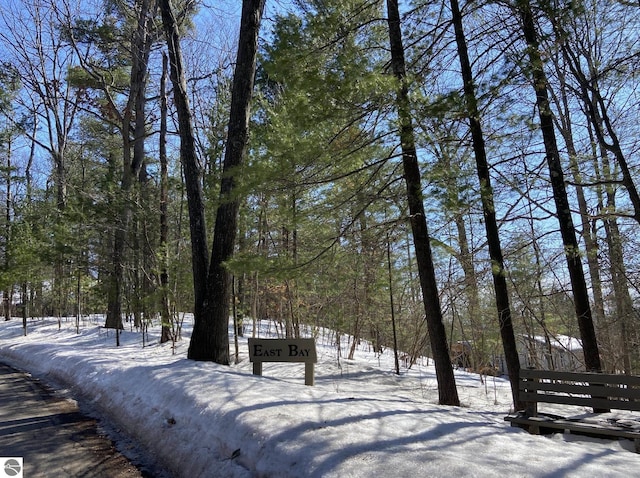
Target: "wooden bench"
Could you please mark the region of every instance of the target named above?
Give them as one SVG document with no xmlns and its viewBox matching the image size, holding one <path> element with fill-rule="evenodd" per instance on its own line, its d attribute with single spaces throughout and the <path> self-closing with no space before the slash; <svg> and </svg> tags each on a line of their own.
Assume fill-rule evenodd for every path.
<svg viewBox="0 0 640 478">
<path fill-rule="evenodd" d="M 535 434 L 546 434 L 560 431 L 599 437 L 620 438 L 634 440 L 636 452 L 640 453 L 640 416 L 629 414 L 616 416 L 611 410 L 620 410 L 628 412 L 640 411 L 640 377 L 631 375 L 563 372 L 526 369 L 520 369 L 519 390 L 520 398 L 526 405 L 525 409 L 504 418 L 514 426 L 522 427 Z M 562 416 L 538 412 L 538 403 L 543 403 L 591 408 L 593 413 L 577 409 L 578 414 L 568 418 Z"/>
</svg>

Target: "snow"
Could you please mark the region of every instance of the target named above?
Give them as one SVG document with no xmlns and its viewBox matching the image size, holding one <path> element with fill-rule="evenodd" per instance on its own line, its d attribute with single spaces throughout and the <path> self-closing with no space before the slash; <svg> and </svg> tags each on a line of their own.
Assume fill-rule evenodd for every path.
<svg viewBox="0 0 640 478">
<path fill-rule="evenodd" d="M 582 344 L 580 339 L 574 337 L 563 335 L 557 335 L 553 337 L 550 337 L 549 341 L 551 346 L 560 348 L 566 350 L 571 351 L 578 352 L 582 350 Z M 538 342 L 542 344 L 546 344 L 546 338 L 543 336 L 535 336 L 534 339 Z"/>
<path fill-rule="evenodd" d="M 455 371 L 462 407 L 439 406 L 434 368 L 423 359 L 409 369 L 402 367 L 400 377 L 394 373 L 393 351 L 375 354 L 364 341 L 358 348 L 352 361 L 339 356 L 334 334 L 323 330 L 317 338 L 318 363 L 315 368 L 315 387 L 304 386 L 304 363 L 264 363 L 262 377 L 253 376 L 245 338 L 240 338 L 240 363 L 229 366 L 187 360 L 186 356 L 190 324 L 185 322 L 184 339 L 173 349 L 171 343 L 158 344 L 159 329 L 153 328 L 144 347 L 141 334 L 130 330 L 121 333 L 121 346 L 116 348 L 114 332 L 101 329 L 102 318 L 84 319 L 77 335 L 74 319 L 63 320 L 59 330 L 57 319 L 30 320 L 27 337 L 23 336 L 21 319 L 0 322 L 0 360 L 26 371 L 46 382 L 54 383 L 130 438 L 172 475 L 183 477 L 437 477 L 630 477 L 640 469 L 640 454 L 633 453 L 633 443 L 628 440 L 608 440 L 568 435 L 534 436 L 503 421 L 511 407 L 509 385 L 504 378 L 484 377 L 461 371 Z M 259 336 L 268 337 L 275 327 L 265 322 Z M 341 349 L 345 356 L 349 345 L 343 342 Z M 640 415 L 626 417 L 638 421 Z"/>
</svg>

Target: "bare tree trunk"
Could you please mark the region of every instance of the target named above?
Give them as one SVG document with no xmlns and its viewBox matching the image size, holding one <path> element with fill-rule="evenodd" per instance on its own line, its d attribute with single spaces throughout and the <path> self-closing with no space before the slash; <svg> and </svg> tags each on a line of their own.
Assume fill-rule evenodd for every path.
<svg viewBox="0 0 640 478">
<path fill-rule="evenodd" d="M 581 336 L 586 367 L 588 371 L 600 372 L 602 368 L 589 301 L 588 292 L 566 190 L 563 171 L 560 160 L 554 128 L 553 115 L 550 106 L 548 95 L 548 83 L 539 48 L 539 42 L 529 0 L 518 0 L 516 4 L 522 23 L 524 37 L 528 46 L 529 64 L 533 80 L 540 123 L 556 208 L 573 292 L 574 304 Z"/>
<path fill-rule="evenodd" d="M 473 254 L 469 247 L 469 243 L 465 221 L 461 212 L 455 212 L 455 221 L 460 252 L 459 253 L 460 262 L 464 275 L 464 288 L 468 303 L 467 313 L 469 318 L 471 329 L 472 348 L 470 354 L 470 366 L 472 370 L 478 370 L 482 365 L 486 365 L 484 358 L 484 334 L 481 324 L 482 320 L 481 316 L 482 312 L 480 304 L 480 300 L 477 275 L 473 263 Z"/>
<path fill-rule="evenodd" d="M 628 281 L 624 259 L 622 240 L 616 216 L 607 214 L 604 219 L 604 225 L 609 258 L 609 266 L 615 302 L 615 317 L 614 324 L 616 325 L 611 332 L 615 334 L 617 329 L 619 339 L 616 343 L 615 350 L 618 352 L 614 355 L 621 357 L 622 368 L 618 361 L 614 361 L 615 370 L 623 369 L 625 374 L 632 374 L 631 352 L 633 345 L 629 334 L 632 329 L 630 325 L 634 313 L 633 306 L 633 301 L 629 293 Z M 606 200 L 605 211 L 616 211 L 616 203 L 615 188 L 609 183 L 606 187 Z M 604 183 L 611 179 L 612 175 L 609 159 L 605 148 L 601 148 L 602 168 Z"/>
<path fill-rule="evenodd" d="M 12 198 L 12 147 L 12 142 L 9 137 L 6 159 L 5 209 L 4 246 L 4 261 L 3 265 L 5 270 L 8 271 L 11 264 L 11 243 L 12 229 L 11 224 L 12 216 L 11 212 Z M 13 287 L 9 283 L 3 292 L 4 317 L 6 322 L 11 319 L 11 308 L 13 291 Z"/>
<path fill-rule="evenodd" d="M 161 262 L 162 260 L 160 275 L 161 299 L 161 337 L 160 342 L 164 343 L 172 339 L 171 319 L 169 298 L 168 263 L 169 259 L 168 240 L 168 163 L 166 147 L 167 124 L 168 108 L 167 104 L 166 81 L 168 70 L 168 57 L 163 52 L 163 66 L 160 86 L 161 104 L 160 134 L 159 145 L 159 154 L 161 174 L 160 175 L 160 250 L 162 251 Z"/>
<path fill-rule="evenodd" d="M 493 199 L 493 192 L 485 147 L 484 137 L 480 123 L 472 71 L 470 64 L 466 42 L 463 30 L 462 19 L 457 0 L 450 0 L 458 52 L 463 80 L 465 101 L 472 138 L 478 176 L 480 184 L 480 192 L 490 257 L 500 331 L 511 388 L 514 406 L 518 409 L 522 409 L 524 405 L 519 398 L 519 377 L 520 365 L 513 326 L 503 258 Z"/>
<path fill-rule="evenodd" d="M 151 15 L 149 0 L 136 0 L 139 9 L 137 28 L 132 43 L 132 60 L 129 97 L 123 117 L 122 125 L 123 153 L 123 169 L 120 189 L 122 202 L 119 217 L 119 222 L 115 230 L 110 281 L 108 299 L 108 307 L 105 327 L 119 329 L 123 329 L 122 318 L 122 299 L 126 240 L 132 213 L 131 208 L 131 196 L 133 187 L 138 176 L 144 160 L 146 87 L 149 56 L 151 47 L 151 39 L 149 33 L 149 27 Z M 133 139 L 131 139 L 132 128 L 134 133 Z"/>
<path fill-rule="evenodd" d="M 535 258 L 536 284 L 539 306 L 539 313 L 536 317 L 534 316 L 542 329 L 545 341 L 545 352 L 548 360 L 548 364 L 551 370 L 556 370 L 556 364 L 555 364 L 549 331 L 546 324 L 546 311 L 542 281 L 543 273 L 543 268 L 541 262 L 541 250 L 535 233 L 533 209 L 531 202 L 529 202 L 529 225 L 531 233 L 531 237 Z M 538 354 L 533 355 L 538 360 Z M 537 369 L 540 366 L 536 365 Z M 531 343 L 534 344 L 533 340 Z"/>
<path fill-rule="evenodd" d="M 391 63 L 393 72 L 399 83 L 397 98 L 402 156 L 410 216 L 410 220 L 427 324 L 438 384 L 439 404 L 458 406 L 460 404 L 450 357 L 437 288 L 429 235 L 424 208 L 420 173 L 415 144 L 413 127 L 410 110 L 399 10 L 397 0 L 387 0 L 389 38 L 391 50 Z"/>
<path fill-rule="evenodd" d="M 557 108 L 561 112 L 557 119 L 558 127 L 566 145 L 569 159 L 569 167 L 573 178 L 581 221 L 581 235 L 585 245 L 586 257 L 590 280 L 594 306 L 593 313 L 593 319 L 597 330 L 600 334 L 602 342 L 609 345 L 606 349 L 610 349 L 609 332 L 604 326 L 605 314 L 604 300 L 600 270 L 600 266 L 598 262 L 598 251 L 597 236 L 592 230 L 587 203 L 582 182 L 582 177 L 578 161 L 578 156 L 573 137 L 572 119 L 566 93 L 566 82 L 565 75 L 558 63 L 554 61 L 561 88 L 555 97 Z M 605 359 L 603 367 L 607 368 Z"/>
<path fill-rule="evenodd" d="M 194 315 L 196 322 L 204 320 L 204 305 L 207 287 L 208 254 L 202 185 L 202 168 L 196 150 L 192 116 L 189 104 L 186 81 L 180 43 L 180 33 L 170 0 L 160 0 L 159 4 L 162 15 L 168 50 L 170 66 L 170 77 L 173 85 L 174 97 L 177 113 L 180 138 L 180 156 L 184 171 L 188 205 L 192 254 L 192 269 L 194 284 Z"/>
<path fill-rule="evenodd" d="M 170 1 L 161 0 L 160 5 L 169 53 L 174 94 L 178 112 L 181 140 L 181 158 L 184 166 L 190 217 L 193 271 L 195 292 L 194 327 L 188 353 L 190 359 L 216 362 L 222 364 L 229 364 L 229 348 L 228 325 L 232 275 L 224 268 L 224 262 L 231 257 L 236 238 L 239 201 L 234 195 L 236 183 L 234 176 L 243 159 L 248 139 L 248 125 L 255 70 L 258 34 L 265 0 L 244 0 L 243 4 L 237 60 L 233 83 L 231 108 L 227 143 L 220 194 L 221 200 L 217 211 L 210 265 L 207 269 L 206 233 L 201 178 L 201 169 L 196 153 L 192 119 L 188 101 L 179 37 L 179 32 Z"/>
<path fill-rule="evenodd" d="M 229 340 L 228 331 L 232 276 L 225 266 L 225 262 L 232 257 L 237 231 L 238 214 L 240 201 L 236 192 L 238 168 L 243 162 L 248 139 L 248 128 L 257 57 L 258 37 L 265 0 L 243 0 L 236 66 L 232 83 L 231 104 L 227 141 L 220 190 L 220 200 L 215 221 L 212 251 L 207 284 L 207 298 L 205 304 L 206 318 L 194 324 L 194 333 L 189 350 L 189 358 L 197 360 L 210 360 L 222 364 L 229 364 Z"/>
<path fill-rule="evenodd" d="M 616 211 L 615 197 L 611 185 L 615 180 L 608 165 L 607 153 L 613 154 L 622 172 L 622 183 L 627 190 L 634 211 L 632 217 L 640 224 L 640 198 L 631 174 L 617 134 L 608 113 L 607 103 L 602 96 L 597 79 L 599 74 L 588 52 L 576 53 L 566 41 L 562 46 L 563 56 L 580 87 L 579 95 L 584 104 L 586 114 L 601 150 L 607 195 L 607 210 Z M 616 320 L 619 324 L 620 338 L 620 349 L 625 373 L 632 373 L 630 352 L 631 346 L 628 332 L 630 329 L 629 325 L 633 312 L 632 300 L 629 293 L 623 258 L 623 252 L 616 218 L 607 213 L 604 223 L 611 264 L 610 264 L 616 307 Z M 585 58 L 589 69 L 588 76 L 584 72 L 582 66 L 583 62 L 581 57 Z M 556 24 L 556 27 L 562 35 L 562 29 Z"/>
<path fill-rule="evenodd" d="M 632 344 L 629 335 L 631 329 L 630 325 L 633 314 L 633 303 L 628 289 L 626 272 L 623 260 L 623 250 L 621 242 L 620 233 L 615 217 L 609 217 L 605 219 L 605 227 L 609 252 L 611 276 L 615 299 L 616 306 L 615 311 L 619 334 L 620 354 L 622 357 L 622 368 L 625 374 L 632 374 L 631 353 Z M 612 194 L 609 198 L 611 203 L 613 199 Z"/>
</svg>

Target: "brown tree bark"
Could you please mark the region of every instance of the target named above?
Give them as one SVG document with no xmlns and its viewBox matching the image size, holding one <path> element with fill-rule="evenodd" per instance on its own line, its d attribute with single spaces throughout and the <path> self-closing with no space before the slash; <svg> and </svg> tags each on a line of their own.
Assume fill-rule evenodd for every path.
<svg viewBox="0 0 640 478">
<path fill-rule="evenodd" d="M 180 156 L 184 171 L 189 215 L 191 246 L 192 271 L 194 283 L 194 316 L 196 321 L 203 320 L 203 306 L 206 294 L 206 289 L 208 258 L 207 239 L 202 186 L 202 168 L 196 152 L 195 136 L 193 128 L 193 122 L 187 92 L 187 87 L 180 44 L 180 33 L 170 0 L 159 0 L 159 6 L 162 16 L 168 49 L 170 68 L 170 76 L 173 86 L 174 100 L 178 117 L 178 124 L 180 139 Z"/>
<path fill-rule="evenodd" d="M 536 101 L 547 161 L 564 249 L 573 292 L 574 304 L 581 336 L 586 369 L 589 371 L 602 372 L 600 357 L 590 306 L 588 292 L 570 208 L 554 129 L 553 114 L 550 107 L 547 79 L 539 49 L 539 42 L 529 0 L 518 0 L 515 4 L 523 26 L 523 35 L 528 47 L 529 66 L 536 97 Z"/>
<path fill-rule="evenodd" d="M 618 370 L 622 369 L 626 375 L 633 373 L 632 362 L 633 339 L 631 333 L 633 329 L 632 322 L 635 313 L 632 298 L 629 292 L 629 282 L 624 259 L 624 252 L 622 238 L 615 215 L 605 213 L 603 220 L 609 259 L 609 267 L 615 303 L 614 315 L 610 332 L 620 338 L 614 342 L 615 351 L 612 369 Z M 606 202 L 603 206 L 604 211 L 616 211 L 616 188 L 609 181 L 613 175 L 606 148 L 600 147 L 600 153 L 602 164 L 601 172 L 605 190 Z"/>
<path fill-rule="evenodd" d="M 6 176 L 5 193 L 6 197 L 5 202 L 5 219 L 4 236 L 3 240 L 4 244 L 4 259 L 3 263 L 5 270 L 9 270 L 11 263 L 11 233 L 12 229 L 11 225 L 12 217 L 12 164 L 12 143 L 11 138 L 9 138 L 6 155 Z M 11 320 L 11 312 L 13 289 L 13 285 L 8 285 L 3 291 L 3 310 L 5 321 Z"/>
<path fill-rule="evenodd" d="M 193 360 L 209 360 L 222 364 L 229 364 L 229 340 L 228 331 L 232 276 L 224 264 L 232 256 L 237 233 L 238 214 L 240 201 L 237 195 L 237 176 L 245 155 L 248 137 L 250 110 L 256 68 L 258 35 L 265 3 L 265 0 L 243 0 L 237 56 L 232 86 L 230 114 L 220 193 L 220 199 L 215 221 L 212 251 L 207 283 L 207 297 L 204 305 L 205 319 L 195 323 L 188 355 Z"/>
<path fill-rule="evenodd" d="M 397 0 L 387 0 L 388 24 L 391 53 L 391 64 L 394 74 L 398 81 L 397 103 L 403 164 L 412 233 L 429 336 L 437 376 L 440 405 L 460 406 L 453 370 L 450 360 L 449 349 L 438 294 L 429 235 L 424 208 L 420 173 L 415 143 L 409 100 L 399 10 Z"/>
<path fill-rule="evenodd" d="M 232 256 L 236 237 L 239 203 L 236 193 L 236 175 L 243 160 L 248 140 L 248 127 L 256 64 L 258 36 L 265 0 L 243 0 L 236 66 L 234 74 L 228 134 L 221 184 L 220 201 L 217 211 L 211 257 L 208 269 L 200 166 L 196 153 L 191 114 L 186 89 L 177 23 L 169 0 L 160 0 L 160 6 L 168 46 L 171 65 L 171 77 L 174 87 L 174 95 L 178 112 L 181 141 L 181 156 L 185 170 L 192 242 L 192 257 L 195 293 L 194 326 L 187 357 L 194 360 L 211 361 L 222 364 L 229 364 L 229 340 L 228 331 L 232 278 L 224 263 Z"/>
<path fill-rule="evenodd" d="M 493 191 L 481 123 L 480 123 L 472 71 L 469 59 L 466 41 L 463 29 L 462 18 L 457 0 L 450 0 L 457 47 L 462 73 L 466 112 L 470 127 L 478 177 L 480 184 L 480 193 L 490 258 L 499 326 L 511 388 L 513 401 L 516 410 L 523 409 L 525 404 L 519 400 L 519 378 L 520 366 L 511 314 L 509 295 L 498 227 L 493 199 Z"/>
<path fill-rule="evenodd" d="M 606 350 L 611 350 L 610 332 L 605 325 L 605 310 L 600 267 L 598 260 L 598 249 L 597 238 L 592 225 L 595 220 L 591 221 L 584 189 L 578 156 L 574 141 L 574 137 L 571 114 L 566 91 L 568 87 L 565 73 L 558 61 L 552 58 L 560 85 L 558 93 L 553 96 L 559 113 L 556 122 L 559 131 L 566 145 L 569 159 L 569 169 L 575 185 L 575 191 L 580 214 L 581 228 L 581 236 L 584 243 L 593 299 L 593 320 L 603 348 L 603 368 L 612 371 L 606 362 Z M 596 154 L 594 147 L 594 163 Z"/>
<path fill-rule="evenodd" d="M 132 63 L 130 77 L 130 88 L 128 100 L 122 118 L 123 160 L 123 168 L 120 189 L 123 201 L 119 216 L 119 223 L 115 230 L 108 300 L 108 307 L 105 327 L 109 328 L 122 329 L 122 298 L 124 274 L 125 248 L 127 235 L 132 214 L 130 200 L 131 194 L 144 160 L 146 87 L 148 64 L 151 47 L 151 41 L 149 33 L 149 26 L 151 19 L 150 4 L 149 0 L 138 0 L 138 23 L 132 43 Z"/>
<path fill-rule="evenodd" d="M 169 294 L 169 287 L 168 264 L 169 260 L 168 247 L 168 161 L 166 147 L 167 126 L 168 106 L 166 88 L 166 83 L 168 72 L 168 59 L 167 55 L 163 53 L 163 63 L 162 74 L 160 84 L 160 129 L 159 148 L 160 170 L 160 248 L 162 252 L 160 276 L 161 300 L 161 335 L 160 342 L 164 343 L 174 338 L 172 334 Z"/>
</svg>

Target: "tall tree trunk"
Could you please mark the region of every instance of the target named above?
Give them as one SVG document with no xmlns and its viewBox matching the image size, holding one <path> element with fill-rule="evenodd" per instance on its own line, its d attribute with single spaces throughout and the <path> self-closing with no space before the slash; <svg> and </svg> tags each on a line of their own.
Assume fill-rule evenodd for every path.
<svg viewBox="0 0 640 478">
<path fill-rule="evenodd" d="M 619 338 L 619 352 L 622 358 L 622 368 L 625 374 L 632 374 L 631 350 L 633 346 L 629 334 L 631 330 L 630 326 L 633 314 L 633 302 L 629 293 L 627 277 L 623 259 L 624 254 L 617 222 L 615 217 L 607 217 L 604 222 L 609 252 L 610 268 L 611 278 L 614 292 L 616 321 L 618 326 Z M 614 200 L 613 195 L 609 195 L 609 204 L 611 205 Z"/>
<path fill-rule="evenodd" d="M 150 12 L 149 0 L 136 0 L 139 6 L 137 27 L 132 43 L 132 63 L 130 77 L 130 91 L 122 123 L 123 157 L 123 169 L 120 189 L 122 202 L 119 217 L 119 221 L 114 236 L 112 264 L 108 297 L 108 307 L 105 327 L 118 329 L 122 329 L 122 299 L 126 240 L 132 213 L 131 208 L 131 196 L 133 187 L 138 176 L 144 160 L 146 87 L 149 56 L 151 47 L 151 39 L 149 34 Z M 131 137 L 133 129 L 133 140 Z"/>
<path fill-rule="evenodd" d="M 202 183 L 202 166 L 197 156 L 192 115 L 189 104 L 185 74 L 180 43 L 180 33 L 170 0 L 160 0 L 159 4 L 162 16 L 168 50 L 170 66 L 170 77 L 173 85 L 174 99 L 178 117 L 178 124 L 180 139 L 180 156 L 183 167 L 186 187 L 190 229 L 192 270 L 194 286 L 194 315 L 196 323 L 204 320 L 204 304 L 207 287 L 208 256 L 206 227 Z"/>
<path fill-rule="evenodd" d="M 548 83 L 539 48 L 539 42 L 529 0 L 517 0 L 516 4 L 522 23 L 524 37 L 528 46 L 529 66 L 536 95 L 536 100 L 547 161 L 564 249 L 573 292 L 574 304 L 582 341 L 586 370 L 600 372 L 602 368 L 589 301 L 588 292 L 566 190 L 563 171 L 558 150 L 554 127 L 554 123 L 548 95 Z"/>
<path fill-rule="evenodd" d="M 524 403 L 519 400 L 519 379 L 520 365 L 513 326 L 505 271 L 500 239 L 493 198 L 493 193 L 482 128 L 480 123 L 472 71 L 468 55 L 468 51 L 462 23 L 462 19 L 457 0 L 450 0 L 457 47 L 461 68 L 467 117 L 469 121 L 478 176 L 480 184 L 480 191 L 486 232 L 491 262 L 491 266 L 500 331 L 515 409 L 523 409 Z"/>
<path fill-rule="evenodd" d="M 170 313 L 169 296 L 168 264 L 169 260 L 168 239 L 168 161 L 166 147 L 167 125 L 168 108 L 167 104 L 166 81 L 168 73 L 168 60 L 167 55 L 163 53 L 163 67 L 160 85 L 161 105 L 160 132 L 159 145 L 160 173 L 160 242 L 161 258 L 160 277 L 161 299 L 161 335 L 160 342 L 164 343 L 172 339 L 171 317 Z"/>
<path fill-rule="evenodd" d="M 140 192 L 140 198 L 141 214 L 138 219 L 140 226 L 137 254 L 140 258 L 136 272 L 137 276 L 137 280 L 140 284 L 140 290 L 137 295 L 139 300 L 136 304 L 136 311 L 142 323 L 143 330 L 147 330 L 152 315 L 151 306 L 149 299 L 153 294 L 154 288 L 151 271 L 154 267 L 155 261 L 154 247 L 155 243 L 152 239 L 150 232 L 151 226 L 153 222 L 151 218 L 151 212 L 155 207 L 155 186 L 150 180 L 147 168 L 147 161 L 144 161 L 139 174 Z"/>
<path fill-rule="evenodd" d="M 26 199 L 28 207 L 31 207 L 33 196 L 32 173 L 32 169 L 35 157 L 36 147 L 36 141 L 34 140 L 38 127 L 37 115 L 34 114 L 33 121 L 33 131 L 30 143 L 29 155 L 25 171 L 26 193 Z M 25 294 L 25 299 L 22 304 L 28 305 L 28 310 L 32 317 L 38 313 L 42 315 L 41 307 L 36 307 L 35 301 L 33 300 L 34 290 L 37 285 L 32 281 L 27 302 L 27 294 Z M 30 228 L 34 228 L 34 225 L 30 223 Z M 26 325 L 25 327 L 25 334 L 26 332 Z"/>
<path fill-rule="evenodd" d="M 472 251 L 470 250 L 466 224 L 463 215 L 460 211 L 455 211 L 454 216 L 458 239 L 460 263 L 464 274 L 464 288 L 468 303 L 467 313 L 471 329 L 472 348 L 470 352 L 470 366 L 472 370 L 479 370 L 482 366 L 487 364 L 484 358 L 484 334 L 482 324 L 480 298 L 478 284 L 478 278 L 474 266 L 474 257 Z"/>
<path fill-rule="evenodd" d="M 591 225 L 587 202 L 582 184 L 582 176 L 578 159 L 578 153 L 575 145 L 571 114 L 566 93 L 567 87 L 565 74 L 558 63 L 554 61 L 558 78 L 560 82 L 559 92 L 555 97 L 557 107 L 560 112 L 557 119 L 558 128 L 566 145 L 569 159 L 569 166 L 575 187 L 576 196 L 581 220 L 581 235 L 585 245 L 586 257 L 590 280 L 594 306 L 593 311 L 593 318 L 596 329 L 601 335 L 601 339 L 606 349 L 610 350 L 609 331 L 604 327 L 605 311 L 600 268 L 598 261 L 598 250 L 597 237 Z M 602 367 L 606 368 L 606 360 Z M 594 148 L 594 162 L 596 156 Z"/>
<path fill-rule="evenodd" d="M 194 327 L 188 353 L 189 359 L 211 361 L 223 364 L 229 364 L 228 316 L 232 277 L 224 267 L 224 262 L 231 257 L 235 241 L 239 201 L 234 196 L 236 183 L 234 176 L 243 158 L 248 139 L 249 108 L 252 94 L 255 70 L 258 33 L 264 7 L 264 0 L 244 0 L 243 4 L 237 60 L 233 83 L 231 109 L 221 188 L 221 201 L 217 212 L 210 265 L 207 270 L 206 234 L 201 179 L 201 169 L 196 153 L 192 119 L 188 101 L 177 23 L 169 0 L 159 0 L 171 63 L 171 75 L 179 121 L 181 144 L 181 158 L 184 166 L 190 217 L 193 271 L 195 292 Z"/>
<path fill-rule="evenodd" d="M 449 349 L 438 294 L 429 235 L 424 208 L 420 173 L 415 144 L 408 92 L 399 10 L 397 0 L 387 0 L 388 24 L 391 53 L 391 64 L 394 74 L 398 81 L 397 104 L 400 127 L 400 137 L 404 172 L 410 216 L 410 220 L 427 324 L 432 352 L 435 364 L 440 404 L 458 406 L 460 404 L 453 371 L 450 360 Z"/>
<path fill-rule="evenodd" d="M 236 176 L 243 161 L 248 141 L 249 120 L 257 57 L 258 37 L 265 0 L 243 0 L 237 56 L 232 86 L 230 114 L 227 139 L 220 190 L 220 198 L 215 221 L 212 251 L 207 284 L 207 298 L 205 302 L 205 319 L 195 322 L 193 335 L 188 354 L 189 358 L 197 360 L 209 360 L 222 364 L 229 364 L 229 338 L 228 331 L 232 276 L 225 266 L 225 262 L 232 257 L 236 237 L 240 199 L 236 197 L 237 181 Z"/>
<path fill-rule="evenodd" d="M 11 239 L 12 233 L 11 220 L 12 216 L 11 212 L 12 198 L 12 143 L 9 137 L 6 164 L 5 206 L 4 257 L 4 261 L 3 265 L 5 270 L 8 271 L 11 264 Z M 11 309 L 13 288 L 9 283 L 3 292 L 3 310 L 5 321 L 11 320 Z"/>
<path fill-rule="evenodd" d="M 630 325 L 634 314 L 633 301 L 629 293 L 628 281 L 624 259 L 622 239 L 615 214 L 605 214 L 604 225 L 609 258 L 609 266 L 615 302 L 615 316 L 613 332 L 615 334 L 617 329 L 619 340 L 615 342 L 616 358 L 621 356 L 622 368 L 617 360 L 614 361 L 614 370 L 622 369 L 627 375 L 632 373 L 631 351 L 633 347 L 630 333 L 632 329 Z M 606 148 L 601 147 L 602 173 L 605 185 L 606 198 L 605 211 L 616 211 L 616 188 L 609 182 L 613 175 Z"/>
</svg>

